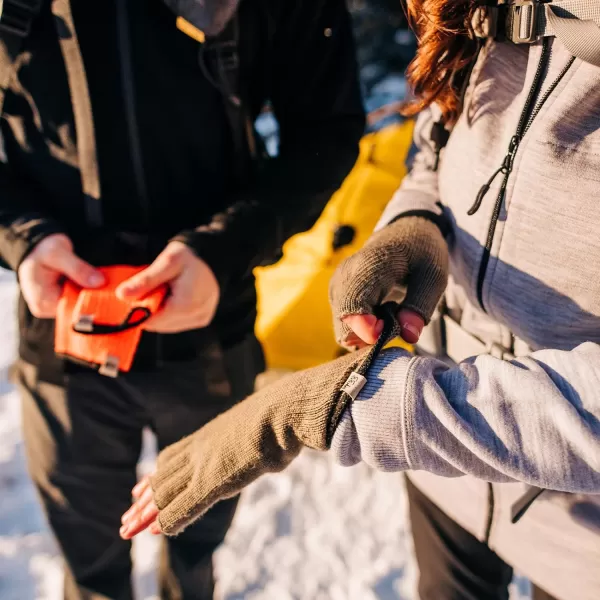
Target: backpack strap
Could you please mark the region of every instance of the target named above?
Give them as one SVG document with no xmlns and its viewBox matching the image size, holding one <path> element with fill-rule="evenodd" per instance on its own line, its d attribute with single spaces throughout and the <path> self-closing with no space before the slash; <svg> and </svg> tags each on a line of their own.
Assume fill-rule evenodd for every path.
<svg viewBox="0 0 600 600">
<path fill-rule="evenodd" d="M 32 22 L 40 11 L 43 0 L 4 0 L 0 5 L 0 119 L 3 114 L 4 102 L 11 78 L 14 74 L 14 64 L 31 29 Z M 1 152 L 0 160 L 6 162 L 6 157 L 0 135 Z"/>
<path fill-rule="evenodd" d="M 600 66 L 600 3 L 596 0 L 500 0 L 492 5 L 480 6 L 475 12 L 472 22 L 472 28 L 475 35 L 480 38 L 492 38 L 502 41 L 509 41 L 516 44 L 533 44 L 545 37 L 557 37 L 573 55 L 593 65 Z"/>
<path fill-rule="evenodd" d="M 204 75 L 223 95 L 225 109 L 232 136 L 234 153 L 234 169 L 237 183 L 242 184 L 252 178 L 257 160 L 262 156 L 254 129 L 253 122 L 246 101 L 247 94 L 243 88 L 239 47 L 240 41 L 240 19 L 237 13 L 220 35 L 214 38 L 209 38 L 200 46 L 199 63 Z"/>
<path fill-rule="evenodd" d="M 59 40 L 68 79 L 77 138 L 77 149 L 80 174 L 85 203 L 87 224 L 98 228 L 102 223 L 102 209 L 100 199 L 100 183 L 93 115 L 86 74 L 73 20 L 70 0 L 53 0 L 52 9 L 55 20 Z"/>
<path fill-rule="evenodd" d="M 94 227 L 102 224 L 102 214 L 100 202 L 100 184 L 92 110 L 84 67 L 73 21 L 69 0 L 53 0 L 52 9 L 68 78 L 77 137 L 77 151 L 83 192 L 85 200 L 87 222 Z M 0 118 L 3 114 L 4 102 L 11 78 L 14 74 L 15 62 L 31 29 L 32 23 L 41 10 L 44 0 L 5 0 L 0 5 Z M 3 147 L 1 159 L 7 161 Z"/>
<path fill-rule="evenodd" d="M 463 110 L 467 88 L 474 68 L 482 48 L 481 40 L 477 40 L 477 47 L 475 52 L 469 63 L 465 67 L 454 73 L 450 84 L 456 91 L 459 97 L 459 113 Z M 434 172 L 438 170 L 439 166 L 441 152 L 446 146 L 450 136 L 450 131 L 444 118 L 442 117 L 432 124 L 430 139 L 434 149 L 435 157 L 432 169 Z"/>
</svg>

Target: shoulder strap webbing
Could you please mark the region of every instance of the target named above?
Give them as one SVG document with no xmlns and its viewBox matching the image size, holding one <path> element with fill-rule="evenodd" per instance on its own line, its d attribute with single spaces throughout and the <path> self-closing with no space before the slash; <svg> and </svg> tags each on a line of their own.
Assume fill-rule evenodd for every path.
<svg viewBox="0 0 600 600">
<path fill-rule="evenodd" d="M 22 48 L 24 42 L 30 32 L 31 25 L 35 17 L 40 11 L 42 0 L 4 0 L 0 5 L 0 118 L 3 114 L 4 102 L 11 78 L 14 73 L 14 63 Z M 0 135 L 0 159 L 5 163 L 6 157 Z"/>
<path fill-rule="evenodd" d="M 208 39 L 201 47 L 200 63 L 205 75 L 220 91 L 223 95 L 227 117 L 232 135 L 235 165 L 236 180 L 240 183 L 247 181 L 252 175 L 254 168 L 254 162 L 259 156 L 253 124 L 248 109 L 242 83 L 239 47 L 240 37 L 240 20 L 237 14 L 218 37 Z"/>
<path fill-rule="evenodd" d="M 458 71 L 454 73 L 450 84 L 455 90 L 459 97 L 459 112 L 463 111 L 467 88 L 474 68 L 481 51 L 482 45 L 480 40 L 478 40 L 477 48 L 473 56 L 467 65 Z M 432 124 L 430 137 L 434 150 L 435 155 L 434 162 L 431 168 L 434 172 L 438 170 L 442 148 L 443 150 L 446 146 L 450 136 L 450 130 L 444 118 L 440 118 Z"/>
<path fill-rule="evenodd" d="M 544 37 L 557 37 L 573 55 L 596 66 L 600 66 L 600 2 L 596 0 L 501 0 L 494 6 L 480 6 L 475 13 L 472 24 L 475 35 L 482 38 L 490 37 L 519 44 L 532 44 Z"/>
<path fill-rule="evenodd" d="M 100 199 L 100 184 L 93 116 L 85 70 L 73 21 L 70 0 L 54 0 L 52 4 L 52 11 L 55 17 L 55 21 L 68 79 L 77 138 L 76 142 L 79 162 L 79 166 L 88 224 L 96 227 L 102 225 L 102 213 Z"/>
<path fill-rule="evenodd" d="M 550 5 L 546 8 L 545 14 L 546 18 L 546 25 L 543 35 L 554 35 L 561 41 L 571 54 L 592 65 L 600 67 L 600 3 L 595 0 L 594 7 L 586 7 L 590 10 L 582 11 L 583 16 L 579 18 L 566 17 L 562 11 Z"/>
</svg>

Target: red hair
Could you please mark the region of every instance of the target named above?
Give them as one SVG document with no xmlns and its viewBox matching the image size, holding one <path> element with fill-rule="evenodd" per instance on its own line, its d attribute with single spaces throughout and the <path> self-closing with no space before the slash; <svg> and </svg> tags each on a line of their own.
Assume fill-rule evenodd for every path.
<svg viewBox="0 0 600 600">
<path fill-rule="evenodd" d="M 471 63 L 477 51 L 477 44 L 471 32 L 471 19 L 476 8 L 482 3 L 478 0 L 407 0 L 407 15 L 418 42 L 416 55 L 407 69 L 407 79 L 416 98 L 403 106 L 402 113 L 407 116 L 412 116 L 435 102 L 440 108 L 446 122 L 453 123 L 460 113 L 460 92 L 453 83 L 454 76 Z"/>
</svg>

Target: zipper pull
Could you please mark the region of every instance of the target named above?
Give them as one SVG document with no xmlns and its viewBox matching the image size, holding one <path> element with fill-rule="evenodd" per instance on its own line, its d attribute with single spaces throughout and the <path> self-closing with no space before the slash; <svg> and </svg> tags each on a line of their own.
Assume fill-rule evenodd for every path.
<svg viewBox="0 0 600 600">
<path fill-rule="evenodd" d="M 522 137 L 518 135 L 514 135 L 511 139 L 509 146 L 508 153 L 505 158 L 503 162 L 503 167 L 508 175 L 512 170 L 514 159 L 518 149 Z"/>
<path fill-rule="evenodd" d="M 514 135 L 511 139 L 508 150 L 508 152 L 504 158 L 501 166 L 480 189 L 474 203 L 466 213 L 470 216 L 474 215 L 480 208 L 483 200 L 498 174 L 503 173 L 506 177 L 512 170 L 513 164 L 516 153 L 522 137 L 518 135 Z"/>
<path fill-rule="evenodd" d="M 496 170 L 487 182 L 481 187 L 473 204 L 466 213 L 470 216 L 474 215 L 479 209 L 481 205 L 484 198 L 488 192 L 493 182 L 500 172 L 504 172 L 505 167 L 503 162 L 503 166 Z"/>
</svg>

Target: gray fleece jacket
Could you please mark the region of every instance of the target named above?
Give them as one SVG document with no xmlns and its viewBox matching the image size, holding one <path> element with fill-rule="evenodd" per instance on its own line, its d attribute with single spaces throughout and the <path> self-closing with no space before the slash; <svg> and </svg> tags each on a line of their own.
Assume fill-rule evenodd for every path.
<svg viewBox="0 0 600 600">
<path fill-rule="evenodd" d="M 461 360 L 460 337 L 453 336 L 454 361 L 449 361 L 441 344 L 416 357 L 396 348 L 385 351 L 371 368 L 365 388 L 344 415 L 333 441 L 333 451 L 341 465 L 353 465 L 360 461 L 385 471 L 411 471 L 411 480 L 456 521 L 496 551 L 507 562 L 561 600 L 598 600 L 600 589 L 600 69 L 578 59 L 565 71 L 571 56 L 559 41 L 554 39 L 537 99 L 548 97 L 518 147 L 497 220 L 493 212 L 503 176 L 496 177 L 476 214 L 466 215 L 483 183 L 501 166 L 525 104 L 542 54 L 542 43 L 530 47 L 489 43 L 480 56 L 469 82 L 465 108 L 442 155 L 439 171 L 432 171 L 434 155 L 428 138 L 435 108 L 420 116 L 414 136 L 418 151 L 411 170 L 384 213 L 380 228 L 402 213 L 415 210 L 444 211 L 452 224 L 450 237 L 451 277 L 446 296 L 447 311 L 459 328 L 491 350 Z M 548 489 L 517 524 L 510 523 L 510 507 L 530 484 Z M 517 358 L 504 361 L 497 349 L 510 347 L 514 335 L 518 341 L 512 349 Z M 461 353 L 468 357 L 473 344 L 466 344 Z"/>
</svg>

